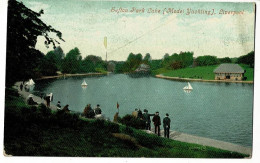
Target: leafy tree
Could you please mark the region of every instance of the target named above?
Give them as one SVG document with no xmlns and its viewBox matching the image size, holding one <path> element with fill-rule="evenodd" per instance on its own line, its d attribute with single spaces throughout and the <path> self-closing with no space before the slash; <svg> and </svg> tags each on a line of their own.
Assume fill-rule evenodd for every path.
<svg viewBox="0 0 260 163">
<path fill-rule="evenodd" d="M 151 64 L 150 63 L 152 59 L 150 54 L 148 53 L 147 53 L 144 58 L 143 61 L 143 63 L 147 64 Z"/>
<path fill-rule="evenodd" d="M 61 47 L 59 45 L 58 47 L 54 49 L 54 53 L 56 57 L 56 66 L 59 68 L 57 69 L 61 69 L 61 65 L 63 60 L 65 57 L 65 55 Z"/>
<path fill-rule="evenodd" d="M 78 73 L 80 70 L 80 64 L 82 57 L 81 57 L 79 49 L 76 46 L 75 48 L 71 50 L 67 53 L 65 58 L 61 66 L 62 72 L 65 73 Z"/>
<path fill-rule="evenodd" d="M 255 56 L 254 51 L 252 51 L 246 55 L 240 56 L 237 61 L 239 63 L 246 64 L 250 66 L 250 67 L 254 67 L 254 54 Z"/>
<path fill-rule="evenodd" d="M 191 66 L 193 62 L 193 52 L 182 52 L 179 54 L 175 53 L 170 56 L 166 55 L 165 55 L 163 60 L 162 63 L 163 67 L 167 68 L 168 69 L 177 69 L 185 67 Z"/>
<path fill-rule="evenodd" d="M 219 58 L 219 62 L 222 63 L 232 63 L 232 60 L 228 57 L 224 57 L 226 58 Z"/>
<path fill-rule="evenodd" d="M 139 53 L 135 55 L 136 54 L 130 53 L 124 65 L 123 71 L 126 72 L 131 72 L 135 70 L 143 61 L 142 56 L 143 55 Z"/>
<path fill-rule="evenodd" d="M 89 55 L 83 59 L 81 63 L 81 72 L 102 72 L 106 71 L 107 67 L 107 63 L 104 62 L 101 57 L 96 56 L 92 55 Z"/>
<path fill-rule="evenodd" d="M 213 56 L 208 55 L 204 56 L 200 56 L 196 58 L 197 65 L 200 66 L 206 66 L 219 64 L 219 61 L 216 56 Z"/>
<path fill-rule="evenodd" d="M 43 36 L 45 39 L 45 44 L 48 48 L 51 43 L 55 47 L 59 39 L 64 41 L 62 38 L 62 33 L 56 30 L 49 25 L 46 24 L 40 20 L 40 16 L 44 13 L 42 9 L 39 13 L 38 13 L 31 10 L 24 6 L 22 2 L 18 2 L 14 0 L 9 0 L 8 3 L 7 41 L 6 74 L 6 85 L 12 85 L 16 81 L 36 77 L 38 69 L 38 65 L 43 57 L 43 54 L 39 51 L 35 49 L 35 44 L 36 46 L 38 36 Z M 56 33 L 57 39 L 50 36 L 49 37 L 49 33 Z"/>
</svg>

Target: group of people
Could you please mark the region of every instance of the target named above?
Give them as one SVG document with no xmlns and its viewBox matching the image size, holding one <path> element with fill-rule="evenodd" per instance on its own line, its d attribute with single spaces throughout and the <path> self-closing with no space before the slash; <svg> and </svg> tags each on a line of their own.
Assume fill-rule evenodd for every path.
<svg viewBox="0 0 260 163">
<path fill-rule="evenodd" d="M 144 109 L 144 113 L 139 109 L 135 109 L 135 110 L 132 114 L 134 117 L 139 118 L 144 120 L 146 124 L 146 130 L 151 130 L 151 116 L 153 116 L 152 121 L 154 125 L 155 130 L 154 132 L 160 136 L 160 132 L 161 120 L 158 110 L 155 114 L 149 114 L 147 109 Z M 164 134 L 164 138 L 165 137 L 169 138 L 170 129 L 170 125 L 171 121 L 167 112 L 166 115 L 163 119 Z"/>
<path fill-rule="evenodd" d="M 87 104 L 87 105 L 84 110 L 83 112 L 83 116 L 87 118 L 94 118 L 96 116 L 101 116 L 102 112 L 102 111 L 99 104 L 98 103 L 95 109 L 92 109 L 91 104 Z"/>
</svg>

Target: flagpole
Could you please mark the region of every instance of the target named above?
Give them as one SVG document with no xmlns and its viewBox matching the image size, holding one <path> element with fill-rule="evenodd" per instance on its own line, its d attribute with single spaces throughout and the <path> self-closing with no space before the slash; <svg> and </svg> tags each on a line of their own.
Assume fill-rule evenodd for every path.
<svg viewBox="0 0 260 163">
<path fill-rule="evenodd" d="M 107 49 L 106 51 L 106 63 L 107 61 Z"/>
</svg>

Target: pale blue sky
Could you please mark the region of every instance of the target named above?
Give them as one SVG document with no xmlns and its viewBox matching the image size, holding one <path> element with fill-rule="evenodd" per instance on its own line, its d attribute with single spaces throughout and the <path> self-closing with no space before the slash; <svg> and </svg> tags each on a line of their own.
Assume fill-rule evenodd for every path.
<svg viewBox="0 0 260 163">
<path fill-rule="evenodd" d="M 107 2 L 103 1 L 65 0 L 22 0 L 25 5 L 35 11 L 38 11 L 43 8 L 45 12 L 41 19 L 63 33 L 63 37 L 67 42 L 60 44 L 66 54 L 73 47 L 79 47 L 83 57 L 91 54 L 101 56 L 104 60 L 106 50 L 103 45 L 103 40 L 106 35 L 108 39 L 108 60 L 125 60 L 130 52 L 143 54 L 150 53 L 153 59 L 157 59 L 162 58 L 165 53 L 178 53 L 181 51 L 194 51 L 194 56 L 209 55 L 214 55 L 220 57 L 237 57 L 246 54 L 254 49 L 254 9 L 253 3 L 227 3 L 219 2 L 215 3 L 168 2 L 117 2 L 111 1 Z M 134 7 L 140 9 L 144 8 L 146 13 L 119 13 L 111 12 L 112 6 L 117 9 L 121 7 L 130 10 Z M 200 9 L 205 10 L 211 10 L 214 8 L 216 14 L 212 16 L 204 14 L 186 15 L 188 7 L 194 10 Z M 185 14 L 163 14 L 162 12 L 166 8 L 183 9 Z M 243 15 L 224 15 L 218 14 L 220 9 L 235 11 L 244 11 Z M 36 47 L 44 53 L 52 49 L 46 49 L 43 44 L 40 37 Z M 158 9 L 162 10 L 161 13 L 147 13 L 148 8 Z"/>
</svg>

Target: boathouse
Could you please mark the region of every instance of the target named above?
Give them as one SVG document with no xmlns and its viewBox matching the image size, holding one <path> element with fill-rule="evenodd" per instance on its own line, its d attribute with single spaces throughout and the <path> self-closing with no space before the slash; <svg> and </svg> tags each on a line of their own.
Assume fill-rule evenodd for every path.
<svg viewBox="0 0 260 163">
<path fill-rule="evenodd" d="M 243 80 L 245 71 L 242 67 L 237 64 L 232 64 L 224 63 L 219 66 L 214 70 L 215 76 L 215 80 Z"/>
<path fill-rule="evenodd" d="M 134 71 L 137 72 L 149 72 L 150 70 L 150 66 L 146 64 L 140 64 L 139 67 Z"/>
</svg>

